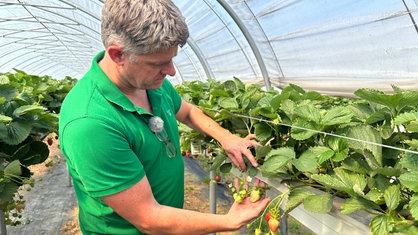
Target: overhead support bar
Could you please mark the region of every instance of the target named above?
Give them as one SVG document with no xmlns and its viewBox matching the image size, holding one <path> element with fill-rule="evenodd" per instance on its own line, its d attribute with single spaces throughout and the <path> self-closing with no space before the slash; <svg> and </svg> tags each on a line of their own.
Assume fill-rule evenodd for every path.
<svg viewBox="0 0 418 235">
<path fill-rule="evenodd" d="M 187 43 L 194 52 L 195 53 L 203 68 L 205 72 L 207 78 L 210 78 L 215 79 L 214 75 L 210 69 L 209 65 L 207 61 L 202 55 L 203 55 L 199 48 L 193 40 L 190 37 L 187 39 Z"/>
<path fill-rule="evenodd" d="M 243 34 L 250 46 L 252 50 L 259 65 L 264 81 L 267 90 L 270 89 L 271 85 L 268 73 L 264 62 L 260 52 L 254 40 L 250 34 L 248 30 L 244 24 L 240 19 L 238 16 L 225 0 L 217 0 L 218 2 L 226 11 L 231 17 L 237 25 Z"/>
</svg>

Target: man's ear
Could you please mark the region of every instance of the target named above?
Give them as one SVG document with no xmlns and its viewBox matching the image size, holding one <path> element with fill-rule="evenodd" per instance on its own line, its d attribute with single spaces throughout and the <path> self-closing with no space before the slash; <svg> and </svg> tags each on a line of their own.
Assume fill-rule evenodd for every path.
<svg viewBox="0 0 418 235">
<path fill-rule="evenodd" d="M 120 65 L 124 63 L 124 55 L 121 47 L 117 45 L 110 45 L 107 49 L 107 51 L 109 55 L 113 62 Z"/>
</svg>

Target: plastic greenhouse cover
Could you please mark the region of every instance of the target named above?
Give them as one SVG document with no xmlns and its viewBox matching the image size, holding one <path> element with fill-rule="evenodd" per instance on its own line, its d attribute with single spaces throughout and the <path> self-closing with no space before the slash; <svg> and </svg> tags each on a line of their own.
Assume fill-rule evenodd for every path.
<svg viewBox="0 0 418 235">
<path fill-rule="evenodd" d="M 183 13 L 189 26 L 190 36 L 187 44 L 181 49 L 174 61 L 177 72 L 176 76 L 168 78 L 176 84 L 186 81 L 212 78 L 222 81 L 237 77 L 246 82 L 255 82 L 269 86 L 282 87 L 292 83 L 327 94 L 342 95 L 350 95 L 355 90 L 362 87 L 370 87 L 390 91 L 392 84 L 407 89 L 416 89 L 418 84 L 418 28 L 416 22 L 418 18 L 418 0 L 341 0 L 337 1 L 315 0 L 173 0 Z M 93 56 L 103 48 L 100 37 L 100 17 L 103 1 L 97 0 L 86 1 L 82 0 L 0 0 L 0 72 L 9 72 L 16 68 L 31 74 L 48 75 L 58 78 L 69 76 L 80 78 L 89 67 Z"/>
</svg>

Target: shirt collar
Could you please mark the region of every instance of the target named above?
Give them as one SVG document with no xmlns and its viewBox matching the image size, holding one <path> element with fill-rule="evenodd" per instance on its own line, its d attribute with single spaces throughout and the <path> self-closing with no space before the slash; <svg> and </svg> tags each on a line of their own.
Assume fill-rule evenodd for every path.
<svg viewBox="0 0 418 235">
<path fill-rule="evenodd" d="M 97 75 L 93 77 L 98 87 L 103 95 L 108 101 L 120 106 L 127 111 L 133 112 L 137 112 L 142 115 L 143 114 L 151 114 L 145 110 L 134 105 L 126 96 L 107 76 L 103 71 L 98 64 L 100 60 L 104 58 L 105 51 L 102 51 L 96 55 L 93 60 L 91 70 Z M 160 106 L 162 94 L 161 89 L 155 90 L 147 90 L 147 92 L 154 115 L 159 116 L 161 113 L 161 108 Z"/>
</svg>

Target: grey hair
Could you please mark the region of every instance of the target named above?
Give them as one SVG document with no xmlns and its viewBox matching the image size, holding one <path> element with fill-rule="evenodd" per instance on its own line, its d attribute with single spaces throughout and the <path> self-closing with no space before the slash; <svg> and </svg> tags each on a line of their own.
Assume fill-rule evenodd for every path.
<svg viewBox="0 0 418 235">
<path fill-rule="evenodd" d="M 183 16 L 177 6 L 171 0 L 106 0 L 102 10 L 101 31 L 101 35 L 103 43 L 106 49 L 112 44 L 116 44 L 122 47 L 123 52 L 131 55 L 140 55 L 151 54 L 158 51 L 178 46 L 182 47 L 186 43 L 189 33 L 187 25 Z"/>
</svg>

